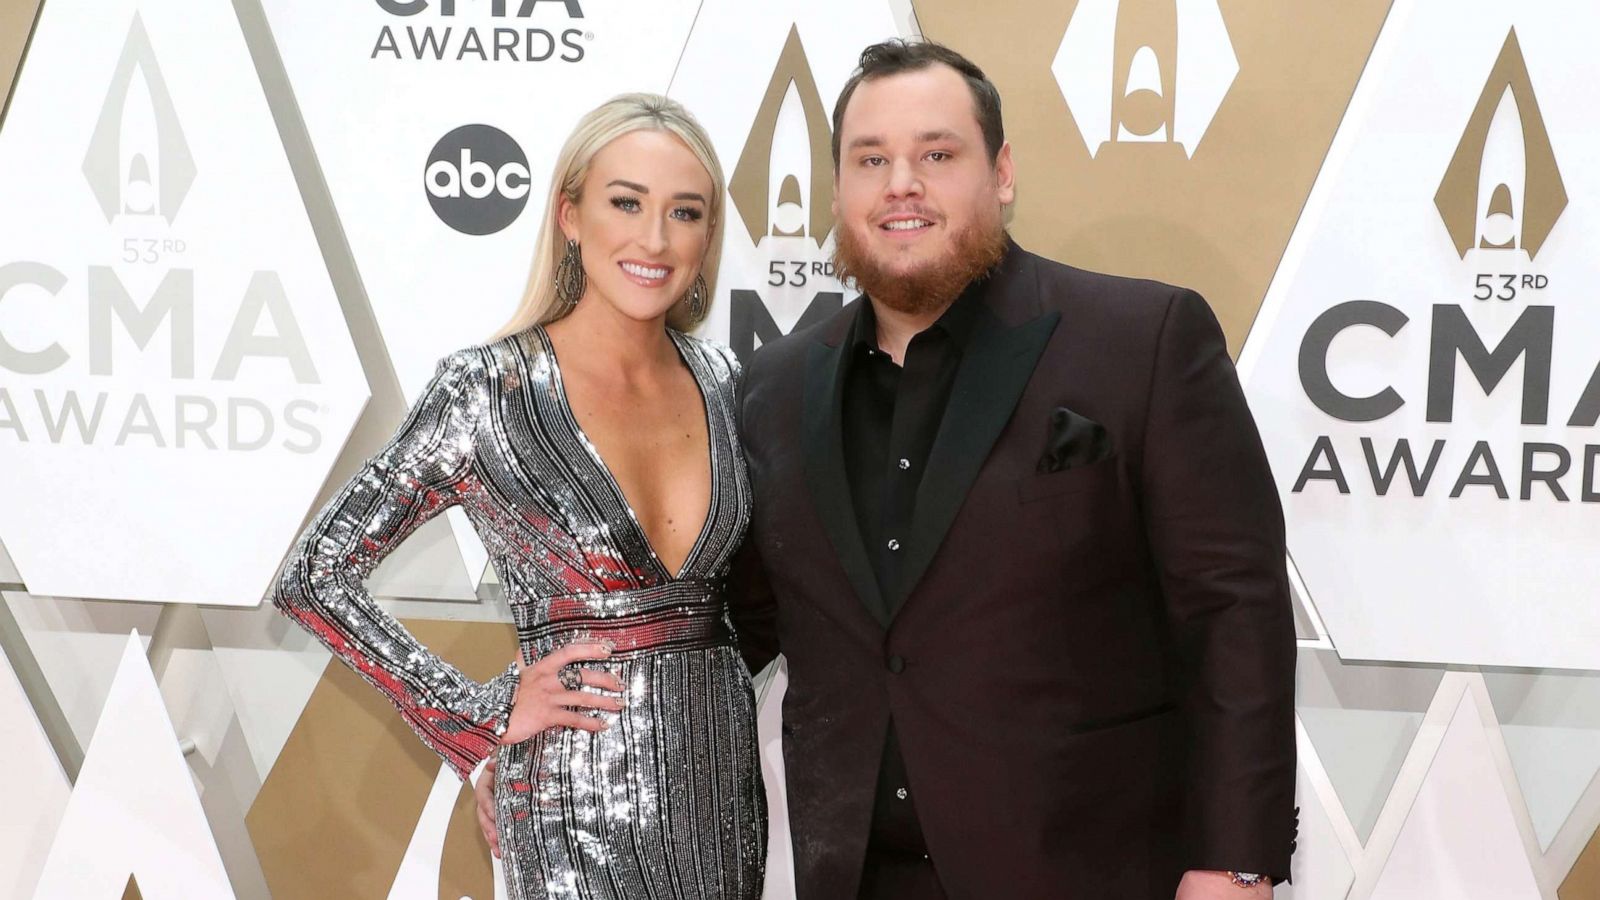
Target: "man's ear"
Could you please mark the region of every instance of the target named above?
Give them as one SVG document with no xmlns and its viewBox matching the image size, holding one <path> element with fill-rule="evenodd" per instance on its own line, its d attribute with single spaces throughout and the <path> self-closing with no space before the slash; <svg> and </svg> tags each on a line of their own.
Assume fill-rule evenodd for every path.
<svg viewBox="0 0 1600 900">
<path fill-rule="evenodd" d="M 996 156 L 994 167 L 997 189 L 997 197 L 1002 206 L 1008 206 L 1014 202 L 1015 196 L 1015 173 L 1010 144 L 1008 140 L 1002 146 Z"/>
</svg>

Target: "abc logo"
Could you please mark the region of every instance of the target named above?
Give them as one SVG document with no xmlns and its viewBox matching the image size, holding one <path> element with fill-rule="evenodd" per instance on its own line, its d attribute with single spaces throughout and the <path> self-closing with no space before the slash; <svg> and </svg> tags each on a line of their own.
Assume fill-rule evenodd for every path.
<svg viewBox="0 0 1600 900">
<path fill-rule="evenodd" d="M 520 146 L 505 132 L 488 125 L 470 124 L 454 129 L 441 138 L 430 153 L 424 176 L 428 200 L 438 217 L 452 228 L 465 234 L 486 235 L 500 231 L 512 223 L 525 208 L 530 187 L 530 174 L 527 158 Z"/>
</svg>

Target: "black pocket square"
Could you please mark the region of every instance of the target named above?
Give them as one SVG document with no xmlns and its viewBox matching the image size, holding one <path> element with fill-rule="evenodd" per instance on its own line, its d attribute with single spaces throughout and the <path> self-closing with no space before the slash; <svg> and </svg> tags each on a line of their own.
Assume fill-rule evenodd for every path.
<svg viewBox="0 0 1600 900">
<path fill-rule="evenodd" d="M 1037 465 L 1038 473 L 1056 472 L 1092 463 L 1110 457 L 1112 450 L 1109 433 L 1101 424 L 1065 407 L 1058 407 L 1050 413 L 1045 450 Z"/>
</svg>

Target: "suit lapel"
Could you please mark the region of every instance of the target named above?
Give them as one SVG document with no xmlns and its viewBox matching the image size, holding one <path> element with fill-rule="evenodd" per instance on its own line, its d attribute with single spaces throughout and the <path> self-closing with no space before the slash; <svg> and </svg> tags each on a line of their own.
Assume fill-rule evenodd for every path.
<svg viewBox="0 0 1600 900">
<path fill-rule="evenodd" d="M 803 409 L 803 426 L 805 449 L 805 469 L 810 492 L 841 565 L 857 595 L 870 613 L 882 625 L 887 626 L 890 614 L 879 589 L 858 525 L 845 466 L 842 435 L 842 405 L 843 373 L 849 344 L 840 338 L 833 347 L 820 340 L 810 346 L 806 362 Z M 852 303 L 842 315 L 852 316 L 855 308 Z"/>
<path fill-rule="evenodd" d="M 905 566 L 888 606 L 891 619 L 927 570 L 996 440 L 1010 418 L 1059 319 L 1059 312 L 1048 312 L 1011 329 L 986 309 L 967 344 L 917 493 Z"/>
</svg>

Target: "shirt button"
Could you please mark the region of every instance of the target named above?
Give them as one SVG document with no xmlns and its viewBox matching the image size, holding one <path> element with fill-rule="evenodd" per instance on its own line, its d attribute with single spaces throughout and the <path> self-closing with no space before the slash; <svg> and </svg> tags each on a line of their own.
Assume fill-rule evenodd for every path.
<svg viewBox="0 0 1600 900">
<path fill-rule="evenodd" d="M 910 468 L 910 463 L 909 459 L 901 458 L 898 462 L 898 467 L 902 470 L 906 470 Z"/>
<path fill-rule="evenodd" d="M 900 542 L 896 539 L 890 539 L 887 543 L 887 548 L 891 551 L 896 551 L 901 548 Z"/>
<path fill-rule="evenodd" d="M 898 799 L 905 800 L 908 796 L 907 788 L 901 787 L 896 789 L 895 794 Z"/>
<path fill-rule="evenodd" d="M 887 667 L 890 673 L 897 674 L 903 672 L 906 664 L 904 658 L 899 655 L 892 655 L 887 662 Z"/>
</svg>

